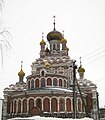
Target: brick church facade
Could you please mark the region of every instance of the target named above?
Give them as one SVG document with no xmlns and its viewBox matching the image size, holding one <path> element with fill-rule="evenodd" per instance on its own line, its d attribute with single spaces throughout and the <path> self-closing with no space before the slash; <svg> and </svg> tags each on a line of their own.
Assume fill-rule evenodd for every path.
<svg viewBox="0 0 105 120">
<path fill-rule="evenodd" d="M 49 44 L 48 46 L 47 46 L 42 34 L 42 39 L 40 42 L 40 57 L 33 62 L 31 66 L 32 69 L 31 74 L 26 77 L 26 82 L 24 82 L 24 78 L 25 74 L 22 67 L 22 63 L 21 65 L 21 69 L 19 73 L 18 72 L 19 80 L 19 81 L 14 84 L 9 85 L 9 87 L 5 88 L 4 91 L 3 115 L 4 120 L 8 118 L 17 117 L 26 117 L 36 115 L 47 116 L 64 117 L 68 117 L 72 118 L 74 115 L 74 109 L 73 102 L 75 102 L 76 116 L 77 118 L 85 117 L 88 112 L 88 117 L 92 117 L 96 119 L 98 118 L 98 100 L 97 89 L 96 85 L 89 80 L 85 79 L 84 78 L 84 74 L 85 70 L 82 66 L 80 61 L 80 66 L 78 70 L 77 70 L 79 74 L 80 79 L 76 79 L 75 86 L 75 101 L 74 100 L 73 82 L 74 78 L 73 79 L 74 74 L 73 69 L 73 61 L 68 54 L 69 50 L 67 46 L 67 41 L 64 37 L 63 33 L 60 32 L 55 29 L 55 20 L 54 23 L 54 27 L 53 31 L 49 32 L 47 35 L 47 40 Z"/>
</svg>

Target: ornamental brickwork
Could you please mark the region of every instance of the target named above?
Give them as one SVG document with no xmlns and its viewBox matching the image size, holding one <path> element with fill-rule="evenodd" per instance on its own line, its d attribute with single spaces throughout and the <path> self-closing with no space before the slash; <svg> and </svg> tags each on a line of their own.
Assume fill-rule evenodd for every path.
<svg viewBox="0 0 105 120">
<path fill-rule="evenodd" d="M 40 57 L 35 60 L 32 64 L 31 66 L 32 70 L 31 69 L 31 74 L 26 77 L 26 82 L 24 82 L 24 78 L 25 74 L 23 71 L 22 64 L 21 62 L 21 69 L 19 73 L 18 72 L 19 80 L 19 81 L 14 84 L 9 85 L 9 87 L 5 88 L 4 90 L 4 94 L 3 115 L 3 119 L 5 120 L 9 118 L 16 117 L 27 117 L 35 115 L 46 116 L 64 117 L 68 117 L 70 118 L 74 116 L 73 99 L 74 101 L 73 92 L 73 85 L 74 87 L 73 80 L 74 80 L 73 75 L 73 61 L 68 54 L 69 50 L 67 46 L 67 41 L 64 37 L 64 35 L 55 29 L 55 22 L 54 24 L 54 30 L 48 33 L 47 35 L 47 39 L 50 45 L 46 45 L 46 43 L 43 37 L 43 35 L 40 44 Z M 88 116 L 90 117 L 93 115 L 94 118 L 94 113 L 96 114 L 95 110 L 97 110 L 97 98 L 95 95 L 97 92 L 97 88 L 95 84 L 94 84 L 90 81 L 86 79 L 84 79 L 84 74 L 85 70 L 81 67 L 83 66 L 81 64 L 80 67 L 78 71 L 80 76 L 80 77 L 75 84 L 76 88 L 76 100 L 75 105 L 76 111 L 76 115 L 78 118 L 85 117 L 87 113 L 86 113 L 88 110 Z M 77 85 L 78 82 L 78 87 Z M 81 90 L 81 95 L 80 93 Z M 87 105 L 87 110 L 86 108 Z"/>
</svg>

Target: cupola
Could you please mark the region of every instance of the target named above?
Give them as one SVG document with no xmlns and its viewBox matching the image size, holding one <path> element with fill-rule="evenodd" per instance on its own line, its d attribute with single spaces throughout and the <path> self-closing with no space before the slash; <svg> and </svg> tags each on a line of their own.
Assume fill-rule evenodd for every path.
<svg viewBox="0 0 105 120">
<path fill-rule="evenodd" d="M 22 69 L 22 65 L 23 61 L 21 61 L 21 69 L 18 74 L 19 78 L 19 82 L 23 82 L 23 81 L 25 74 L 23 70 Z"/>
<path fill-rule="evenodd" d="M 53 22 L 54 26 L 54 27 L 53 31 L 49 32 L 47 35 L 47 39 L 48 41 L 55 40 L 61 40 L 63 38 L 62 33 L 61 33 L 55 29 L 55 16 L 53 16 L 54 20 L 54 24 Z"/>
<path fill-rule="evenodd" d="M 40 45 L 46 45 L 46 42 L 42 39 L 40 43 Z"/>
<path fill-rule="evenodd" d="M 78 70 L 79 75 L 80 79 L 83 79 L 84 78 L 84 74 L 85 70 L 82 66 L 81 61 L 81 56 L 80 58 L 80 66 Z"/>
<path fill-rule="evenodd" d="M 47 34 L 47 39 L 48 41 L 55 40 L 61 40 L 63 37 L 61 33 L 58 31 L 54 30 L 50 32 Z"/>
<path fill-rule="evenodd" d="M 45 33 L 42 33 L 42 39 L 40 43 L 40 45 L 46 45 L 46 41 L 45 43 L 44 38 L 43 34 Z"/>
<path fill-rule="evenodd" d="M 47 60 L 45 63 L 45 67 L 48 68 L 52 67 L 51 66 L 51 65 Z"/>
</svg>

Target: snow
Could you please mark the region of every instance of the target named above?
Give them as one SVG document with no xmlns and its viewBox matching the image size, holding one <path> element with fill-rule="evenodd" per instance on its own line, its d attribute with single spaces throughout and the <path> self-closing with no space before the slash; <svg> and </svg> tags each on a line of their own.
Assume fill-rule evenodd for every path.
<svg viewBox="0 0 105 120">
<path fill-rule="evenodd" d="M 36 116 L 32 116 L 34 117 L 22 118 L 18 118 L 20 117 L 9 119 L 7 120 L 21 120 L 19 119 L 24 120 L 28 119 L 33 120 L 94 120 L 91 118 L 87 118 L 77 119 L 67 118 L 63 119 L 65 118 L 60 118 L 48 117 L 44 117 Z"/>
<path fill-rule="evenodd" d="M 57 88 L 53 87 L 55 88 L 51 87 L 53 88 L 48 88 L 50 89 L 62 91 L 67 92 L 73 92 L 73 91 L 69 89 Z"/>
</svg>

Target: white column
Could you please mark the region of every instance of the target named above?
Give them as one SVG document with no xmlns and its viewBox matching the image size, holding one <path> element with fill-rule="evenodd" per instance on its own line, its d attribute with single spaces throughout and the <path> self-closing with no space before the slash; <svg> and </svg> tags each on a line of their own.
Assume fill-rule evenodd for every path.
<svg viewBox="0 0 105 120">
<path fill-rule="evenodd" d="M 12 113 L 12 101 L 10 101 L 10 113 Z"/>
<path fill-rule="evenodd" d="M 73 112 L 73 98 L 69 99 L 71 100 L 71 112 Z"/>
<path fill-rule="evenodd" d="M 36 107 L 36 99 L 34 99 L 34 107 Z"/>
<path fill-rule="evenodd" d="M 50 113 L 51 111 L 51 97 L 50 99 Z"/>
<path fill-rule="evenodd" d="M 52 81 L 52 87 L 53 85 L 53 79 L 51 79 Z"/>
<path fill-rule="evenodd" d="M 23 101 L 21 101 L 21 113 L 23 113 Z"/>
<path fill-rule="evenodd" d="M 58 101 L 58 113 L 59 111 L 59 97 L 57 101 Z"/>
<path fill-rule="evenodd" d="M 16 113 L 18 113 L 18 103 L 16 99 Z"/>
<path fill-rule="evenodd" d="M 27 114 L 29 111 L 29 100 L 27 98 Z"/>
<path fill-rule="evenodd" d="M 43 98 L 42 100 L 42 112 L 43 110 Z"/>
<path fill-rule="evenodd" d="M 66 106 L 66 97 L 65 100 L 65 113 L 67 111 Z"/>
<path fill-rule="evenodd" d="M 13 102 L 13 107 L 12 105 L 13 109 L 12 107 L 13 110 L 13 114 L 14 112 L 14 99 Z"/>
</svg>

